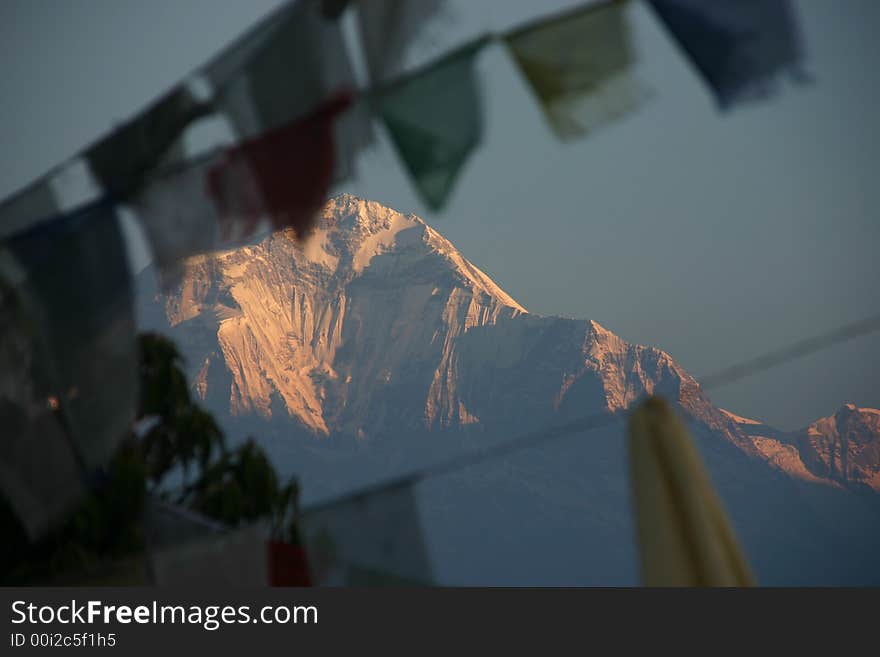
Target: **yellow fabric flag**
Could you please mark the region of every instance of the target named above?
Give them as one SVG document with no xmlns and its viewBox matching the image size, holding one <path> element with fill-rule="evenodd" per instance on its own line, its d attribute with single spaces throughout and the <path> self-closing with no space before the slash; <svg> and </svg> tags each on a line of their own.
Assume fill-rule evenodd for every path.
<svg viewBox="0 0 880 657">
<path fill-rule="evenodd" d="M 733 531 L 696 449 L 683 423 L 667 404 L 658 398 L 649 398 L 632 413 L 629 426 L 629 452 L 631 480 L 643 581 L 647 586 L 754 586 L 753 577 Z"/>
<path fill-rule="evenodd" d="M 560 139 L 567 140 L 579 137 L 612 120 L 635 109 L 649 96 L 648 90 L 634 78 L 631 71 L 636 59 L 625 16 L 626 0 L 610 0 L 599 5 L 593 4 L 562 16 L 526 26 L 504 36 L 504 41 L 539 101 L 552 129 Z"/>
</svg>

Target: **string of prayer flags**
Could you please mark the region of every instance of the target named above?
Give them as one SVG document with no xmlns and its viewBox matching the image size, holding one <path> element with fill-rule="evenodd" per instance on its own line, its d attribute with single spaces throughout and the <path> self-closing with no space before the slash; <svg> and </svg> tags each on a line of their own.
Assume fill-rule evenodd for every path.
<svg viewBox="0 0 880 657">
<path fill-rule="evenodd" d="M 553 131 L 563 141 L 583 136 L 602 125 L 639 107 L 649 94 L 646 88 L 634 78 L 632 71 L 636 58 L 625 14 L 626 0 L 611 0 L 598 5 L 593 4 L 562 16 L 523 27 L 505 35 L 504 40 L 515 61 L 534 92 Z"/>
<path fill-rule="evenodd" d="M 632 489 L 636 516 L 637 534 L 644 584 L 648 586 L 748 586 L 753 584 L 753 577 L 732 528 L 694 444 L 682 422 L 667 404 L 659 398 L 648 398 L 630 416 L 628 444 Z"/>
<path fill-rule="evenodd" d="M 351 176 L 357 155 L 373 141 L 369 109 L 380 117 L 428 207 L 442 209 L 461 168 L 481 138 L 482 120 L 473 63 L 478 48 L 495 36 L 487 35 L 413 74 L 399 77 L 407 46 L 438 12 L 443 0 L 357 0 L 357 26 L 373 87 L 358 94 L 340 19 L 348 0 L 301 0 L 290 2 L 157 103 L 64 167 L 85 163 L 97 191 L 79 200 L 87 203 L 107 191 L 126 201 L 165 166 L 187 164 L 187 157 L 175 151 L 189 125 L 210 114 L 230 121 L 241 139 L 252 140 L 308 116 L 343 91 L 353 94 L 345 111 L 334 118 L 334 183 Z M 501 37 L 540 103 L 552 129 L 563 140 L 580 136 L 638 107 L 649 94 L 632 73 L 636 57 L 625 16 L 626 0 L 601 0 L 563 15 L 530 23 Z M 789 0 L 650 0 L 655 11 L 694 62 L 723 108 L 768 93 L 783 72 L 802 80 L 800 39 Z M 0 205 L 0 237 L 11 235 L 72 207 L 57 200 L 58 171 L 54 170 L 39 182 Z"/>
<path fill-rule="evenodd" d="M 188 86 L 182 84 L 146 111 L 109 135 L 87 151 L 86 156 L 93 174 L 107 192 L 124 198 L 137 188 L 148 173 L 157 167 L 188 125 L 213 111 L 211 104 L 198 99 Z"/>
<path fill-rule="evenodd" d="M 0 246 L 0 425 L 3 429 L 3 438 L 0 442 L 0 494 L 8 503 L 27 534 L 32 540 L 40 537 L 56 525 L 85 492 L 81 470 L 75 454 L 51 403 L 53 397 L 46 373 L 41 371 L 35 326 L 28 319 L 16 286 L 24 279 L 25 274 L 9 253 Z"/>
<path fill-rule="evenodd" d="M 724 110 L 746 100 L 766 97 L 772 93 L 776 80 L 787 72 L 794 81 L 803 81 L 806 77 L 801 68 L 803 56 L 800 36 L 789 0 L 740 0 L 734 3 L 727 0 L 650 0 L 655 12 L 686 53 L 711 89 L 719 106 Z"/>
<path fill-rule="evenodd" d="M 51 405 L 57 407 L 74 444 L 78 458 L 88 473 L 103 466 L 122 437 L 131 427 L 137 395 L 137 362 L 130 276 L 125 245 L 114 209 L 108 202 L 102 201 L 39 225 L 4 242 L 7 253 L 18 265 L 22 274 L 16 288 L 24 302 L 28 318 L 34 329 L 49 379 L 46 384 L 51 391 Z"/>
<path fill-rule="evenodd" d="M 375 111 L 384 123 L 397 150 L 425 202 L 434 210 L 442 208 L 465 162 L 481 140 L 483 129 L 482 105 L 475 67 L 476 56 L 489 39 L 484 37 L 466 45 L 425 69 L 379 91 L 374 100 Z"/>
<path fill-rule="evenodd" d="M 360 38 L 371 82 L 382 83 L 401 73 L 407 48 L 427 23 L 438 12 L 444 0 L 420 0 L 416 2 L 405 0 L 359 0 L 357 7 Z"/>
<path fill-rule="evenodd" d="M 312 580 L 319 586 L 359 585 L 364 586 L 399 585 L 429 585 L 433 578 L 426 544 L 422 531 L 413 486 L 410 482 L 386 487 L 378 491 L 350 497 L 307 511 L 303 518 L 309 564 L 312 570 Z"/>
</svg>

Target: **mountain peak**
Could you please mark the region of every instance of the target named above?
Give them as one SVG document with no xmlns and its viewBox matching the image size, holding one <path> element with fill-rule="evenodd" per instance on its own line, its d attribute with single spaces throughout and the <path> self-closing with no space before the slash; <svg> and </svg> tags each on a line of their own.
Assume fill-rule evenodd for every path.
<svg viewBox="0 0 880 657">
<path fill-rule="evenodd" d="M 320 214 L 318 225 L 326 229 L 335 227 L 355 232 L 380 230 L 387 227 L 389 222 L 399 217 L 403 217 L 414 223 L 425 223 L 420 218 L 413 214 L 404 214 L 378 202 L 362 198 L 346 193 L 342 193 L 329 199 L 325 204 Z"/>
<path fill-rule="evenodd" d="M 196 388 L 201 397 L 214 396 L 216 405 L 237 415 L 291 415 L 317 434 L 329 434 L 333 428 L 362 436 L 370 423 L 371 401 L 396 385 L 425 390 L 420 423 L 473 422 L 450 386 L 458 366 L 457 339 L 467 332 L 525 314 L 526 310 L 421 219 L 347 193 L 328 200 L 312 235 L 302 243 L 283 230 L 257 243 L 188 261 L 181 283 L 164 298 L 166 320 L 179 331 L 181 343 L 190 342 L 196 326 L 200 337 L 215 335 L 190 361 L 203 364 L 196 376 Z M 427 359 L 435 364 L 427 371 L 412 365 Z"/>
<path fill-rule="evenodd" d="M 342 193 L 330 199 L 323 208 L 313 233 L 291 255 L 299 264 L 316 266 L 328 273 L 347 279 L 364 275 L 395 276 L 412 275 L 417 270 L 428 273 L 440 282 L 446 281 L 451 286 L 462 285 L 490 297 L 520 313 L 526 313 L 525 308 L 510 296 L 487 275 L 460 254 L 454 245 L 415 214 L 404 214 L 375 201 L 366 200 L 347 193 Z M 379 256 L 388 256 L 373 267 L 374 259 Z M 285 242 L 294 243 L 291 235 L 285 235 Z M 278 238 L 272 235 L 269 240 Z"/>
</svg>

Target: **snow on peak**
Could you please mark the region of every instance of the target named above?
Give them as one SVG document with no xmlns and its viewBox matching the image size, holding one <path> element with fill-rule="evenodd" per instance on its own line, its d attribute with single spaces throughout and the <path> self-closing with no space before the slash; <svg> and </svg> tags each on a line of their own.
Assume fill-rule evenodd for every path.
<svg viewBox="0 0 880 657">
<path fill-rule="evenodd" d="M 434 260 L 439 259 L 455 276 L 458 283 L 485 294 L 520 313 L 526 313 L 526 309 L 502 289 L 486 274 L 461 255 L 452 243 L 414 214 L 404 214 L 375 201 L 365 200 L 344 192 L 329 199 L 322 210 L 314 233 L 302 244 L 301 253 L 307 261 L 333 271 L 340 269 L 356 275 L 362 274 L 371 264 L 375 257 L 391 253 L 407 253 L 412 257 Z"/>
</svg>

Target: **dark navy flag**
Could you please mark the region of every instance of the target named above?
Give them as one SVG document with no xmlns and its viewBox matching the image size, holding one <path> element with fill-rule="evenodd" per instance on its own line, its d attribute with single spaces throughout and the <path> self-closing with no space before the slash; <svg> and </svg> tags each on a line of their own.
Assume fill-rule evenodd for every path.
<svg viewBox="0 0 880 657">
<path fill-rule="evenodd" d="M 649 0 L 655 11 L 711 88 L 720 107 L 725 110 L 741 102 L 771 95 L 782 76 L 786 74 L 793 80 L 800 82 L 807 78 L 802 68 L 803 52 L 799 31 L 789 0 Z"/>
<path fill-rule="evenodd" d="M 85 475 L 103 466 L 133 422 L 137 393 L 137 363 L 130 277 L 124 240 L 113 207 L 102 201 L 47 222 L 2 243 L 0 250 L 4 265 L 0 272 L 15 303 L 24 332 L 20 348 L 28 350 L 29 367 L 18 372 L 31 378 L 20 379 L 20 386 L 34 389 L 28 398 L 36 404 L 50 409 L 60 421 Z M 6 441 L 29 440 L 30 422 L 21 422 L 22 434 L 4 435 Z M 54 449 L 47 440 L 45 444 L 46 458 L 55 458 Z M 25 465 L 9 462 L 4 465 L 14 471 Z"/>
<path fill-rule="evenodd" d="M 71 443 L 52 405 L 53 393 L 35 349 L 36 333 L 23 308 L 22 300 L 16 289 L 22 273 L 14 259 L 0 245 L 0 494 L 5 499 L 27 533 L 32 538 L 39 537 L 54 526 L 81 497 L 85 490 L 82 473 Z"/>
</svg>

